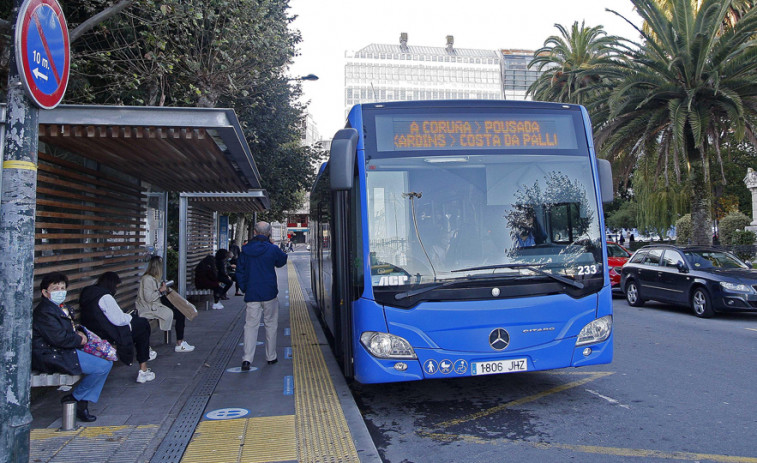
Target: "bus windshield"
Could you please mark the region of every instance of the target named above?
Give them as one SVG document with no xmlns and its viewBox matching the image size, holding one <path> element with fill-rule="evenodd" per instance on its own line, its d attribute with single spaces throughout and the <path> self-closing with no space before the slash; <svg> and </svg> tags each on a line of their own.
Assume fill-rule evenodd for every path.
<svg viewBox="0 0 757 463">
<path fill-rule="evenodd" d="M 458 279 L 467 274 L 489 273 L 503 277 L 534 275 L 526 266 L 506 266 L 513 263 L 530 264 L 544 271 L 578 280 L 602 276 L 602 247 L 596 196 L 588 155 L 550 155 L 523 151 L 518 153 L 496 154 L 442 155 L 438 153 L 400 157 L 373 157 L 366 160 L 367 211 L 371 267 L 371 279 L 374 289 L 397 291 L 421 285 Z M 454 270 L 487 267 L 462 273 Z"/>
</svg>

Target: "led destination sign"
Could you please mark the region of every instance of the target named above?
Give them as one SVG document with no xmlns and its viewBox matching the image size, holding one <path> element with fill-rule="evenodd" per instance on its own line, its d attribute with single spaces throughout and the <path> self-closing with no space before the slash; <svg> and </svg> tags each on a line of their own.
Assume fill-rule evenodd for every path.
<svg viewBox="0 0 757 463">
<path fill-rule="evenodd" d="M 577 148 L 576 135 L 573 116 L 567 114 L 527 115 L 491 115 L 446 114 L 434 116 L 376 115 L 377 151 L 454 150 L 503 150 L 566 149 L 573 150 Z"/>
</svg>

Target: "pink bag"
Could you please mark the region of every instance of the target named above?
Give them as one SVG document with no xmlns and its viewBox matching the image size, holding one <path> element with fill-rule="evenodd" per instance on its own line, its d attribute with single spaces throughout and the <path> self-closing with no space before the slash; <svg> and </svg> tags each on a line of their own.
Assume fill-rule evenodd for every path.
<svg viewBox="0 0 757 463">
<path fill-rule="evenodd" d="M 114 361 L 118 360 L 116 353 L 116 349 L 106 340 L 101 339 L 98 335 L 92 332 L 82 325 L 80 328 L 87 336 L 89 342 L 80 349 L 87 353 L 110 361 Z"/>
</svg>

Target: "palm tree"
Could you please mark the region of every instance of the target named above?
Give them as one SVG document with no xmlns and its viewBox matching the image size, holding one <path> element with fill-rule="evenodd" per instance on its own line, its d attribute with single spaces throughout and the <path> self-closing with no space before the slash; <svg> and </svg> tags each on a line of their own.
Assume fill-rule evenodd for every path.
<svg viewBox="0 0 757 463">
<path fill-rule="evenodd" d="M 528 90 L 528 94 L 539 100 L 582 104 L 590 98 L 602 77 L 592 70 L 609 65 L 618 57 L 618 46 L 623 40 L 614 36 L 607 36 L 602 26 L 588 27 L 583 23 L 574 22 L 569 33 L 563 25 L 554 24 L 562 36 L 551 36 L 545 40 L 544 46 L 535 52 L 533 60 L 528 65 L 529 69 L 534 67 L 539 71 L 544 71 Z"/>
<path fill-rule="evenodd" d="M 711 188 L 709 166 L 712 146 L 721 164 L 719 147 L 723 140 L 741 140 L 746 136 L 755 144 L 755 125 L 757 121 L 757 49 L 753 39 L 757 30 L 757 8 L 749 6 L 739 10 L 740 18 L 736 22 L 725 20 L 734 12 L 732 0 L 669 0 L 667 8 L 660 7 L 655 0 L 631 0 L 648 27 L 638 30 L 645 41 L 630 52 L 629 59 L 616 66 L 601 70 L 615 80 L 615 84 L 609 91 L 596 138 L 606 151 L 620 152 L 626 149 L 637 156 L 656 156 L 665 160 L 660 165 L 673 165 L 677 179 L 683 174 L 690 192 L 693 230 L 692 241 L 696 244 L 711 244 Z"/>
</svg>

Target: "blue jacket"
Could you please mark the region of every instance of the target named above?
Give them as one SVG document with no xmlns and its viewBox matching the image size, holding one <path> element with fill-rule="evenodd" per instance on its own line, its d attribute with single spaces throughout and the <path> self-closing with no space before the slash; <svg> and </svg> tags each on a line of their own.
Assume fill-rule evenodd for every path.
<svg viewBox="0 0 757 463">
<path fill-rule="evenodd" d="M 259 302 L 271 300 L 277 297 L 278 293 L 277 280 L 275 268 L 284 266 L 287 261 L 287 255 L 278 247 L 271 243 L 268 237 L 264 235 L 258 235 L 243 246 L 237 263 L 236 276 L 238 285 L 245 294 L 244 301 L 249 302 Z"/>
</svg>

